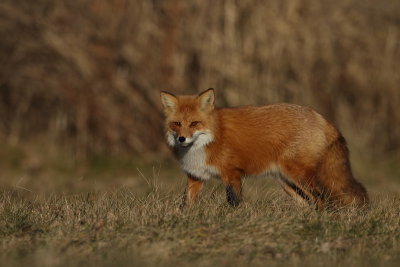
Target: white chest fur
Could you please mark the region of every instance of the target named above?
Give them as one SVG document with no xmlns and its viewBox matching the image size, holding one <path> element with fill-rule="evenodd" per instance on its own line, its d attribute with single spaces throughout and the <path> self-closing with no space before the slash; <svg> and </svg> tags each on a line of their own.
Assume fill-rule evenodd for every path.
<svg viewBox="0 0 400 267">
<path fill-rule="evenodd" d="M 219 173 L 218 169 L 214 166 L 210 165 L 206 163 L 206 154 L 205 147 L 203 146 L 201 147 L 191 147 L 188 149 L 180 152 L 179 159 L 182 169 L 187 173 L 199 179 L 204 180 L 208 180 L 211 178 L 219 178 Z"/>
</svg>

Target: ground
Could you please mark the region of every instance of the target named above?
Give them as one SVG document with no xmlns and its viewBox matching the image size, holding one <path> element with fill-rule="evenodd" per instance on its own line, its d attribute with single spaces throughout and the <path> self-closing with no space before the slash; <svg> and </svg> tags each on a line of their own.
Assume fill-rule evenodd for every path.
<svg viewBox="0 0 400 267">
<path fill-rule="evenodd" d="M 272 179 L 257 179 L 244 181 L 244 202 L 235 209 L 226 204 L 224 190 L 219 181 L 213 181 L 208 184 L 199 203 L 191 208 L 180 208 L 185 181 L 175 162 L 168 160 L 146 161 L 100 157 L 89 160 L 87 164 L 80 165 L 76 159 L 60 162 L 59 157 L 37 162 L 14 152 L 7 155 L 18 155 L 2 161 L 0 204 L 0 262 L 5 266 L 80 266 L 182 265 L 191 264 L 199 266 L 219 265 L 224 266 L 260 265 L 319 266 L 398 266 L 400 262 L 400 189 L 395 161 L 389 162 L 383 166 L 352 159 L 356 175 L 366 185 L 371 197 L 371 207 L 362 210 L 344 209 L 318 212 L 311 208 L 299 206 L 283 192 Z"/>
</svg>

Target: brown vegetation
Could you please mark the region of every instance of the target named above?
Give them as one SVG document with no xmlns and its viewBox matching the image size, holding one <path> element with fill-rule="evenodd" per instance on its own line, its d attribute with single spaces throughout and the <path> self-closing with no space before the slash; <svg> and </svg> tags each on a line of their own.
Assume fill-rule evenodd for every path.
<svg viewBox="0 0 400 267">
<path fill-rule="evenodd" d="M 367 169 L 364 161 L 352 160 L 355 176 L 361 178 L 371 195 L 371 207 L 364 211 L 339 210 L 329 213 L 296 206 L 292 200 L 270 188 L 274 186 L 264 180 L 246 180 L 244 203 L 234 210 L 226 206 L 221 184 L 208 185 L 198 207 L 181 210 L 178 202 L 185 184 L 175 164 L 149 156 L 151 162 L 143 162 L 147 155 L 162 155 L 166 150 L 159 99 L 159 89 L 191 94 L 210 87 L 215 87 L 219 106 L 258 105 L 283 101 L 311 106 L 337 124 L 352 147 L 358 146 L 361 152 L 375 156 L 400 151 L 400 78 L 400 2 L 396 0 L 336 0 L 277 0 L 261 1 L 239 0 L 208 1 L 93 0 L 56 1 L 48 0 L 1 0 L 0 5 L 0 209 L 0 262 L 6 266 L 32 265 L 36 266 L 183 265 L 189 262 L 195 265 L 280 265 L 352 266 L 399 265 L 399 164 L 396 158 L 384 161 L 372 160 Z M 67 147 L 79 156 L 94 155 L 85 161 L 78 160 L 69 153 L 58 153 Z"/>
<path fill-rule="evenodd" d="M 46 197 L 20 192 L 0 192 L 0 260 L 4 266 L 178 266 L 186 265 L 203 266 L 266 266 L 323 266 L 399 266 L 400 234 L 399 215 L 400 199 L 394 195 L 374 197 L 372 206 L 367 210 L 339 210 L 333 213 L 317 212 L 310 208 L 293 205 L 294 201 L 270 188 L 264 183 L 247 184 L 246 188 L 252 192 L 244 203 L 236 209 L 230 208 L 225 202 L 221 188 L 213 188 L 215 192 L 207 192 L 199 204 L 191 209 L 179 209 L 179 194 L 169 191 L 164 187 L 155 187 L 143 196 L 138 196 L 136 191 L 122 189 L 104 192 L 70 195 L 54 195 Z M 175 188 L 181 187 L 172 183 Z"/>
<path fill-rule="evenodd" d="M 216 88 L 219 105 L 263 104 L 284 101 L 312 106 L 338 124 L 351 144 L 360 145 L 367 152 L 400 150 L 400 112 L 396 111 L 400 105 L 400 73 L 397 66 L 400 61 L 400 2 L 396 0 L 372 1 L 342 0 L 334 1 L 322 0 L 220 1 L 210 4 L 204 1 L 141 1 L 137 0 L 53 1 L 48 0 L 28 1 L 3 0 L 0 4 L 0 137 L 12 144 L 41 137 L 49 144 L 73 146 L 80 155 L 96 151 L 125 151 L 143 154 L 165 151 L 158 95 L 158 90 L 165 89 L 181 93 L 192 93 L 211 87 Z"/>
</svg>

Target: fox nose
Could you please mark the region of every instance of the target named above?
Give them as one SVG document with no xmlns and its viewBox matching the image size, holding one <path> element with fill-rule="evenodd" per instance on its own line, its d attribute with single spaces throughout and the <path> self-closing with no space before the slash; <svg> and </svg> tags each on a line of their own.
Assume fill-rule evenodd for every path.
<svg viewBox="0 0 400 267">
<path fill-rule="evenodd" d="M 182 136 L 181 135 L 178 139 L 180 143 L 181 141 L 181 143 L 185 142 L 186 138 Z"/>
</svg>

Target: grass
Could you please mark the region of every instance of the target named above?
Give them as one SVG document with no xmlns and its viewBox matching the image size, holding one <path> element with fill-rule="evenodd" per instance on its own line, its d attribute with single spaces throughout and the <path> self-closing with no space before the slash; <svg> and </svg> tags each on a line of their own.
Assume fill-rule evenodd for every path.
<svg viewBox="0 0 400 267">
<path fill-rule="evenodd" d="M 124 159 L 96 158 L 83 167 L 64 159 L 57 163 L 57 157 L 45 154 L 33 172 L 29 162 L 33 161 L 23 152 L 9 150 L 8 154 L 18 154 L 8 168 L 3 160 L 0 184 L 0 262 L 5 266 L 127 266 L 164 266 L 181 265 L 208 266 L 212 265 L 229 266 L 233 265 L 272 266 L 338 266 L 397 266 L 400 262 L 400 201 L 398 175 L 398 168 L 389 161 L 386 168 L 381 161 L 378 169 L 372 164 L 364 164 L 356 157 L 352 159 L 356 175 L 367 187 L 371 196 L 371 207 L 363 210 L 344 209 L 330 212 L 317 212 L 308 207 L 300 207 L 282 191 L 272 179 L 250 179 L 245 181 L 245 201 L 237 208 L 232 208 L 226 204 L 224 190 L 219 180 L 208 183 L 198 204 L 190 208 L 179 208 L 185 181 L 174 163 L 166 161 L 145 163 Z"/>
<path fill-rule="evenodd" d="M 317 212 L 309 208 L 301 208 L 275 188 L 270 189 L 257 182 L 247 185 L 246 201 L 237 208 L 231 208 L 224 201 L 222 189 L 218 187 L 208 188 L 199 204 L 191 208 L 179 208 L 180 194 L 172 192 L 160 192 L 160 188 L 152 187 L 146 194 L 139 196 L 129 189 L 124 188 L 99 192 L 71 194 L 36 195 L 6 190 L 0 195 L 0 230 L 1 248 L 0 261 L 7 266 L 17 266 L 29 264 L 36 266 L 138 265 L 181 265 L 190 263 L 194 265 L 263 265 L 267 262 L 271 265 L 292 265 L 335 266 L 340 263 L 354 266 L 397 265 L 400 261 L 400 199 L 398 195 L 373 195 L 371 208 L 364 210 L 345 209 L 332 212 Z"/>
<path fill-rule="evenodd" d="M 123 189 L 111 192 L 79 194 L 66 196 L 56 195 L 45 198 L 26 199 L 16 192 L 2 192 L 0 210 L 1 262 L 7 266 L 31 264 L 36 266 L 101 265 L 180 265 L 190 263 L 196 265 L 213 265 L 217 263 L 224 265 L 263 265 L 267 262 L 278 265 L 285 264 L 300 265 L 305 262 L 318 266 L 326 265 L 334 266 L 340 263 L 346 263 L 356 266 L 374 265 L 378 262 L 380 266 L 399 263 L 400 235 L 399 217 L 400 198 L 392 196 L 376 196 L 370 209 L 358 211 L 354 210 L 344 210 L 331 213 L 317 212 L 311 209 L 295 206 L 292 201 L 276 191 L 266 191 L 259 200 L 246 201 L 238 208 L 234 209 L 227 206 L 221 197 L 203 199 L 196 207 L 181 210 L 179 206 L 178 195 L 153 192 L 144 197 L 137 197 L 129 190 Z"/>
</svg>

